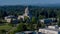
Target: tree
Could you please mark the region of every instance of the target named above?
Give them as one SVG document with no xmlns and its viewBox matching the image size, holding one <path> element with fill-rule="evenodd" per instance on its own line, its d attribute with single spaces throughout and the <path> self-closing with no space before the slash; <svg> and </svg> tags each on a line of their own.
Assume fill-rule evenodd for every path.
<svg viewBox="0 0 60 34">
<path fill-rule="evenodd" d="M 31 19 L 32 24 L 38 23 L 37 22 L 37 21 L 35 17 L 32 17 L 32 21 Z"/>
<path fill-rule="evenodd" d="M 5 10 L 3 13 L 3 17 L 8 16 L 7 12 Z"/>
<path fill-rule="evenodd" d="M 42 19 L 46 17 L 41 15 L 40 14 L 39 19 Z"/>
<path fill-rule="evenodd" d="M 24 21 L 27 23 L 29 21 L 29 17 L 25 16 L 24 17 Z"/>
<path fill-rule="evenodd" d="M 20 23 L 18 26 L 16 31 L 18 31 L 19 32 L 24 30 L 24 26 L 23 28 L 24 24 L 25 23 Z"/>
<path fill-rule="evenodd" d="M 44 10 L 39 14 L 46 17 L 47 19 L 48 17 L 48 12 L 45 10 Z"/>
<path fill-rule="evenodd" d="M 32 31 L 36 29 L 35 26 L 38 26 L 35 24 L 29 23 L 31 24 L 27 23 L 26 26 L 27 29 L 25 30 Z"/>
<path fill-rule="evenodd" d="M 0 30 L 0 34 L 6 34 L 6 30 Z"/>
<path fill-rule="evenodd" d="M 44 22 L 43 24 L 42 22 L 41 27 L 44 28 L 45 26 Z"/>
<path fill-rule="evenodd" d="M 0 11 L 0 19 L 1 19 L 3 15 L 3 11 Z"/>
<path fill-rule="evenodd" d="M 58 26 L 60 26 L 60 16 L 59 19 Z"/>
<path fill-rule="evenodd" d="M 56 12 L 52 11 L 51 12 L 49 16 L 50 18 L 53 17 L 53 18 L 57 16 Z"/>
<path fill-rule="evenodd" d="M 40 27 L 43 28 L 45 27 L 45 24 L 43 23 L 38 23 L 38 25 L 37 25 L 39 29 Z"/>
</svg>

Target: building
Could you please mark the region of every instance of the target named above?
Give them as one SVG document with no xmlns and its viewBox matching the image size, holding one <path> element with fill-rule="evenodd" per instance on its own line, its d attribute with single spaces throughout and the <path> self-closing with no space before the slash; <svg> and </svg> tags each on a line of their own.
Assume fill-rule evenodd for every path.
<svg viewBox="0 0 60 34">
<path fill-rule="evenodd" d="M 29 12 L 28 7 L 25 9 L 25 13 L 23 15 L 19 15 L 18 18 L 18 20 L 22 18 L 24 21 L 24 17 L 27 16 L 29 19 L 29 14 L 28 16 Z"/>
<path fill-rule="evenodd" d="M 47 24 L 50 23 L 55 23 L 59 22 L 59 18 L 48 18 L 44 19 L 40 19 L 39 22 Z"/>
<path fill-rule="evenodd" d="M 40 32 L 44 34 L 60 34 L 60 27 L 56 26 L 49 26 L 46 28 L 40 28 L 39 31 Z"/>
<path fill-rule="evenodd" d="M 6 21 L 6 22 L 10 23 L 12 21 L 17 20 L 17 17 L 12 15 L 4 17 Z"/>
</svg>

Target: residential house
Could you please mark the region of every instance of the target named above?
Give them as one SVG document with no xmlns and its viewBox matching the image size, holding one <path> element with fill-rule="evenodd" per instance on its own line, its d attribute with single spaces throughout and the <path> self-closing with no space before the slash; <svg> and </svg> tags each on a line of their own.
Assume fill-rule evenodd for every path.
<svg viewBox="0 0 60 34">
<path fill-rule="evenodd" d="M 16 18 L 18 17 L 12 15 L 4 17 L 7 23 L 8 22 L 9 23 L 18 19 Z"/>
<path fill-rule="evenodd" d="M 55 23 L 59 22 L 59 18 L 47 18 L 45 19 L 40 19 L 39 22 L 42 23 L 48 24 L 49 23 Z"/>
</svg>

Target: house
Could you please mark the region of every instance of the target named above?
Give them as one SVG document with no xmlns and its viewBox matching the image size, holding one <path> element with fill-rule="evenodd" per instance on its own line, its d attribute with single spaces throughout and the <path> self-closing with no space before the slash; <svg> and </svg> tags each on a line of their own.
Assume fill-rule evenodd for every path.
<svg viewBox="0 0 60 34">
<path fill-rule="evenodd" d="M 22 18 L 24 21 L 24 17 L 27 16 L 29 19 L 29 14 L 28 16 L 29 12 L 28 7 L 25 9 L 25 13 L 23 15 L 19 15 L 18 18 L 18 20 Z"/>
<path fill-rule="evenodd" d="M 17 20 L 17 17 L 12 15 L 4 17 L 6 21 L 6 22 L 10 23 L 12 21 Z"/>
<path fill-rule="evenodd" d="M 48 18 L 44 19 L 40 19 L 39 22 L 47 24 L 48 23 L 54 23 L 59 22 L 59 18 Z"/>
<path fill-rule="evenodd" d="M 46 34 L 60 34 L 60 27 L 56 26 L 49 26 L 46 28 L 39 28 L 39 32 Z"/>
</svg>

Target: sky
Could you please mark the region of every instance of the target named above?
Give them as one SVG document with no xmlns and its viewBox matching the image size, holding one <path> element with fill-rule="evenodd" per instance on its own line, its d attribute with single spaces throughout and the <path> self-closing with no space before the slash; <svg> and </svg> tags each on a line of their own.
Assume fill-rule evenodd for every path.
<svg viewBox="0 0 60 34">
<path fill-rule="evenodd" d="M 60 4 L 60 0 L 0 0 L 0 5 L 41 5 L 52 4 Z"/>
</svg>

